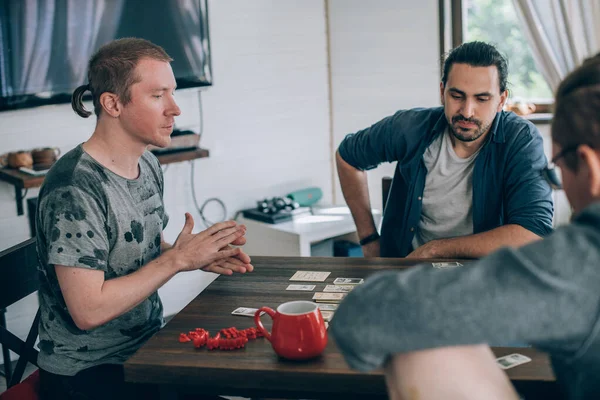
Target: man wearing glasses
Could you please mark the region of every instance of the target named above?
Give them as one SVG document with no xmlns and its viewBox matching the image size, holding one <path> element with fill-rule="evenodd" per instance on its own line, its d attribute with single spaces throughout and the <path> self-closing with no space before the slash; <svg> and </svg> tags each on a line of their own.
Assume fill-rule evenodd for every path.
<svg viewBox="0 0 600 400">
<path fill-rule="evenodd" d="M 404 271 L 390 271 L 377 274 L 351 292 L 337 311 L 329 329 L 351 367 L 366 371 L 386 364 L 386 379 L 391 399 L 462 399 L 518 399 L 517 395 L 506 376 L 497 365 L 487 343 L 525 342 L 550 354 L 554 371 L 562 390 L 557 396 L 571 400 L 598 399 L 600 392 L 600 242 L 600 53 L 569 75 L 558 88 L 552 125 L 553 163 L 562 171 L 562 182 L 547 174 L 556 186 L 562 185 L 574 212 L 572 223 L 560 228 L 543 240 L 518 248 L 504 248 L 468 266 L 442 270 L 423 265 Z"/>
</svg>

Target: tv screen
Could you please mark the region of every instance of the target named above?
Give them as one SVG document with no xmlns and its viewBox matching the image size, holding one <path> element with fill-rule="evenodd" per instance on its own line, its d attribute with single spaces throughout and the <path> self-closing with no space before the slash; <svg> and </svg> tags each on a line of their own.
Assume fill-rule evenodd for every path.
<svg viewBox="0 0 600 400">
<path fill-rule="evenodd" d="M 206 86 L 212 85 L 207 4 L 205 0 L 0 0 L 0 111 L 5 110 L 68 102 L 74 89 L 80 85 L 87 83 L 87 64 L 90 57 L 100 46 L 116 38 L 129 37 L 145 38 L 163 47 L 174 60 L 172 66 L 179 88 Z"/>
</svg>

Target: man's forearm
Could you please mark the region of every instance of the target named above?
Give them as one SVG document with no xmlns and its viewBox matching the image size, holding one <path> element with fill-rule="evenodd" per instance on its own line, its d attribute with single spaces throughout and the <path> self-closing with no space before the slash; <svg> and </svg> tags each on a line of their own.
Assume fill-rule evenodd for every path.
<svg viewBox="0 0 600 400">
<path fill-rule="evenodd" d="M 338 152 L 336 155 L 336 161 L 341 187 L 346 202 L 351 212 L 358 232 L 359 238 L 363 238 L 375 232 L 376 228 L 371 210 L 366 173 L 355 168 L 342 159 Z"/>
<path fill-rule="evenodd" d="M 519 247 L 542 238 L 519 225 L 513 224 L 509 224 L 491 230 L 486 232 L 465 236 L 445 239 L 441 239 L 430 242 L 424 246 L 431 246 L 429 257 L 446 258 L 479 258 L 487 255 L 503 247 Z"/>
<path fill-rule="evenodd" d="M 141 303 L 176 274 L 178 270 L 175 253 L 167 252 L 131 274 L 104 281 L 101 285 L 90 284 L 86 291 L 88 293 L 86 301 L 80 302 L 70 302 L 69 312 L 80 329 L 89 330 L 104 324 L 126 313 Z M 91 271 L 70 267 L 62 267 L 65 274 L 72 274 L 85 273 Z M 64 280 L 59 277 L 61 287 L 65 293 L 69 292 L 68 287 L 63 289 L 63 286 L 77 281 L 68 279 Z"/>
</svg>

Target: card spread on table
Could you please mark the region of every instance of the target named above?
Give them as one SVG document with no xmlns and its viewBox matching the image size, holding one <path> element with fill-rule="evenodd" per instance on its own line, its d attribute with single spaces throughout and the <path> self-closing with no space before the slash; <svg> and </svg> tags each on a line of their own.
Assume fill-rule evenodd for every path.
<svg viewBox="0 0 600 400">
<path fill-rule="evenodd" d="M 334 312 L 332 311 L 321 311 L 322 316 L 324 320 L 324 321 L 329 322 L 333 318 Z"/>
<path fill-rule="evenodd" d="M 330 272 L 318 271 L 298 271 L 288 280 L 293 281 L 302 281 L 317 282 L 321 282 L 325 281 L 330 274 Z"/>
<path fill-rule="evenodd" d="M 318 292 L 320 293 L 316 293 L 313 295 L 313 299 L 317 302 L 341 302 L 344 298 L 346 295 L 346 293 L 330 293 Z"/>
<path fill-rule="evenodd" d="M 336 285 L 355 285 L 362 284 L 365 280 L 361 278 L 347 278 L 339 277 L 334 280 L 333 284 Z"/>
<path fill-rule="evenodd" d="M 323 288 L 323 292 L 332 292 L 347 293 L 353 290 L 355 286 L 356 285 L 326 285 L 324 289 Z"/>
<path fill-rule="evenodd" d="M 496 360 L 499 367 L 505 370 L 532 361 L 529 357 L 520 354 L 515 353 L 497 358 Z"/>
<path fill-rule="evenodd" d="M 240 307 L 236 308 L 231 314 L 233 315 L 237 315 L 250 317 L 254 317 L 255 314 L 258 309 L 254 308 Z M 264 313 L 264 311 L 260 313 L 261 317 Z"/>
<path fill-rule="evenodd" d="M 290 284 L 286 289 L 286 290 L 295 291 L 310 291 L 314 290 L 316 286 L 314 285 L 308 285 L 294 284 Z"/>
<path fill-rule="evenodd" d="M 432 266 L 437 269 L 442 269 L 460 267 L 464 265 L 458 262 L 434 262 L 433 261 Z"/>
<path fill-rule="evenodd" d="M 322 311 L 336 311 L 339 305 L 338 304 L 324 303 L 320 303 L 319 305 L 318 303 L 318 308 Z"/>
</svg>

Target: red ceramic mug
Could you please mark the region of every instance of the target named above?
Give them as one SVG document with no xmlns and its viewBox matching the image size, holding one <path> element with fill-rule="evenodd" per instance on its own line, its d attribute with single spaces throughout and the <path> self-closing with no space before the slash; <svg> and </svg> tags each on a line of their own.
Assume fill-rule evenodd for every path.
<svg viewBox="0 0 600 400">
<path fill-rule="evenodd" d="M 327 332 L 323 318 L 317 304 L 309 301 L 292 301 L 280 305 L 276 311 L 268 307 L 262 307 L 255 313 L 254 320 L 257 327 L 271 343 L 274 350 L 279 356 L 289 359 L 300 360 L 313 358 L 321 354 L 327 345 Z M 273 324 L 271 334 L 265 329 L 260 319 L 260 315 L 263 311 L 273 319 Z"/>
</svg>

